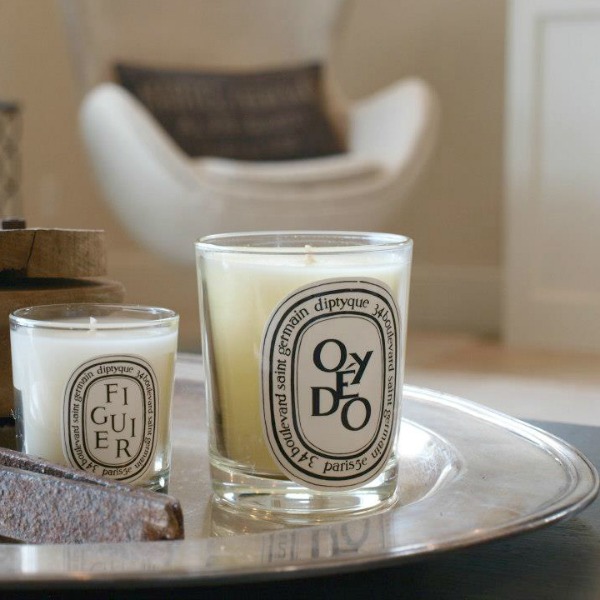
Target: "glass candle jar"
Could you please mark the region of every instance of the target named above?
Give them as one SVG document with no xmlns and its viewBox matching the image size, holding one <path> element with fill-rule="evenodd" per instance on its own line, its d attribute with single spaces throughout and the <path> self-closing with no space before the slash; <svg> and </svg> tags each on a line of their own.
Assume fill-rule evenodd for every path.
<svg viewBox="0 0 600 600">
<path fill-rule="evenodd" d="M 59 304 L 19 309 L 10 315 L 12 363 L 18 445 L 21 451 L 113 479 L 157 490 L 167 488 L 170 469 L 170 442 L 171 410 L 179 318 L 172 310 L 150 307 L 97 304 Z"/>
<path fill-rule="evenodd" d="M 396 498 L 398 468 L 396 450 L 400 413 L 412 244 L 409 238 L 393 234 L 330 232 L 274 232 L 213 235 L 200 240 L 196 245 L 207 390 L 211 474 L 216 497 L 230 506 L 260 511 L 277 519 L 304 521 L 373 510 L 391 504 Z"/>
</svg>

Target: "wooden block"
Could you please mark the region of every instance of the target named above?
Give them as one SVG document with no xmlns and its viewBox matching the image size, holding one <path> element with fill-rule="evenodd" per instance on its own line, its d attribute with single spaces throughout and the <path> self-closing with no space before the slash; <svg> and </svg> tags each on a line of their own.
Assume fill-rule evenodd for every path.
<svg viewBox="0 0 600 600">
<path fill-rule="evenodd" d="M 103 279 L 71 280 L 41 280 L 31 279 L 18 282 L 20 287 L 0 285 L 0 417 L 6 417 L 10 416 L 13 405 L 12 371 L 11 366 L 9 326 L 9 314 L 19 308 L 38 305 L 50 304 L 88 302 L 109 303 L 123 303 L 125 292 L 123 285 L 119 282 Z"/>
<path fill-rule="evenodd" d="M 46 229 L 10 229 L 0 231 L 0 277 L 59 278 L 99 277 L 106 275 L 105 231 L 100 230 Z"/>
</svg>

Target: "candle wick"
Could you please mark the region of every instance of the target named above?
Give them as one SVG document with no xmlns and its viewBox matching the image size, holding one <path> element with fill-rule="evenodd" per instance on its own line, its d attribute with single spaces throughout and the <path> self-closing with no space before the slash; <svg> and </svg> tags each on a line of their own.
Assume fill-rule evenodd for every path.
<svg viewBox="0 0 600 600">
<path fill-rule="evenodd" d="M 304 246 L 305 252 L 305 264 L 313 264 L 317 262 L 313 253 L 313 250 L 311 245 L 308 244 Z"/>
</svg>

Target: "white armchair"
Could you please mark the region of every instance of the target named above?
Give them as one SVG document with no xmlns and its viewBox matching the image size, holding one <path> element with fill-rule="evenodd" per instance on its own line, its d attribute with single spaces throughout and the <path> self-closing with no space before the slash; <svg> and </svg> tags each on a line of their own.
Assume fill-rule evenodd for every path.
<svg viewBox="0 0 600 600">
<path fill-rule="evenodd" d="M 140 102 L 122 87 L 109 81 L 92 86 L 81 105 L 80 124 L 93 168 L 107 201 L 132 235 L 146 247 L 175 262 L 184 263 L 193 261 L 192 243 L 201 235 L 235 230 L 308 229 L 389 230 L 405 197 L 426 165 L 435 141 L 439 112 L 435 95 L 426 83 L 417 79 L 406 79 L 355 103 L 337 98 L 347 118 L 348 151 L 344 154 L 319 158 L 271 162 L 252 162 L 212 157 L 192 158 L 183 153 Z M 328 27 L 319 29 L 331 36 L 340 2 L 335 0 L 329 4 Z M 318 4 L 294 2 L 295 10 L 304 5 L 304 12 L 328 4 L 318 0 Z M 276 7 L 291 7 L 290 3 L 267 3 L 271 11 Z"/>
</svg>

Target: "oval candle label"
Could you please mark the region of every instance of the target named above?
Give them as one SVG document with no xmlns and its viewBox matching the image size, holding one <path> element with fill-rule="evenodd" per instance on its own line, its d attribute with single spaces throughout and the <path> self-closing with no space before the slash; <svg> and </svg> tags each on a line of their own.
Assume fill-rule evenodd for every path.
<svg viewBox="0 0 600 600">
<path fill-rule="evenodd" d="M 393 444 L 396 427 L 398 396 L 397 386 L 400 331 L 399 311 L 388 286 L 374 279 L 355 280 L 331 279 L 310 284 L 291 293 L 276 307 L 266 324 L 263 336 L 261 362 L 262 419 L 268 447 L 281 469 L 294 481 L 315 489 L 349 489 L 361 486 L 375 478 L 385 467 Z"/>
<path fill-rule="evenodd" d="M 65 390 L 63 420 L 63 450 L 72 466 L 112 479 L 130 482 L 141 476 L 151 463 L 156 443 L 156 427 L 158 404 L 158 387 L 156 377 L 150 364 L 138 356 L 110 356 L 97 357 L 81 365 L 71 377 Z"/>
</svg>

